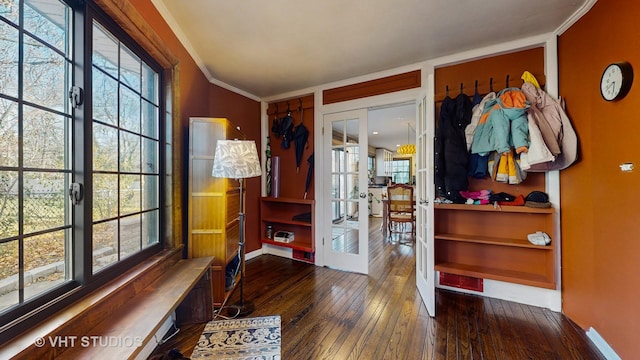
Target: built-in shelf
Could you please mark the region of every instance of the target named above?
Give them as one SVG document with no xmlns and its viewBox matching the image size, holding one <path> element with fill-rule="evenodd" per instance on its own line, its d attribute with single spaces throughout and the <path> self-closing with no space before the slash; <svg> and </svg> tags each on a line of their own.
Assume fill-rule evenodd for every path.
<svg viewBox="0 0 640 360">
<path fill-rule="evenodd" d="M 449 204 L 435 204 L 434 236 L 435 245 L 435 270 L 447 273 L 508 282 L 537 287 L 552 289 L 556 287 L 555 274 L 554 209 L 550 208 L 535 208 L 523 206 L 508 206 Z M 535 245 L 528 242 L 527 235 L 541 230 L 552 236 L 552 244 L 545 246 Z"/>
<path fill-rule="evenodd" d="M 315 250 L 314 209 L 315 201 L 306 199 L 263 197 L 261 200 L 260 214 L 261 220 L 261 243 L 294 249 L 294 258 L 300 258 L 308 262 L 313 262 Z M 275 241 L 266 237 L 267 226 L 271 226 L 273 235 L 279 231 L 290 231 L 294 233 L 294 241 L 287 243 Z M 301 215 L 305 215 L 305 221 L 296 218 Z M 303 252 L 299 255 L 297 252 Z"/>
<path fill-rule="evenodd" d="M 448 234 L 436 234 L 434 239 L 439 240 L 455 241 L 473 243 L 493 245 L 527 248 L 550 251 L 554 249 L 552 244 L 544 246 L 532 244 L 526 239 L 501 238 L 470 235 Z"/>
</svg>

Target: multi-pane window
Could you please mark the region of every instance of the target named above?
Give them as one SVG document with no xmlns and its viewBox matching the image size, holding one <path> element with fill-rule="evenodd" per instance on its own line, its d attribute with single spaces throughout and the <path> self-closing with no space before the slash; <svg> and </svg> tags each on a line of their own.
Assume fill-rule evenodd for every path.
<svg viewBox="0 0 640 360">
<path fill-rule="evenodd" d="M 159 196 L 159 127 L 158 74 L 154 71 L 99 23 L 93 22 L 92 80 L 93 88 L 93 255 L 93 268 L 94 272 L 158 242 Z"/>
<path fill-rule="evenodd" d="M 70 31 L 70 8 L 58 1 L 6 1 L 0 1 L 0 312 L 34 298 L 70 278 L 71 226 L 70 206 L 66 191 L 71 179 L 71 110 L 66 96 L 70 81 L 71 60 Z"/>
<path fill-rule="evenodd" d="M 392 164 L 392 179 L 395 183 L 406 184 L 410 184 L 410 178 L 411 172 L 410 174 L 411 160 L 409 159 L 393 159 Z"/>
<path fill-rule="evenodd" d="M 52 300 L 73 288 L 107 280 L 153 252 L 159 251 L 164 229 L 160 226 L 167 205 L 164 200 L 170 192 L 165 186 L 169 174 L 165 173 L 164 151 L 171 152 L 171 142 L 165 138 L 165 132 L 171 133 L 170 109 L 165 109 L 160 67 L 107 18 L 101 16 L 91 3 L 74 1 L 72 6 L 63 0 L 0 0 L 0 327 Z M 78 104 L 70 102 L 71 86 L 83 89 Z M 84 190 L 73 203 L 68 193 L 73 185 Z M 88 29 L 80 29 L 76 24 L 90 24 Z"/>
</svg>

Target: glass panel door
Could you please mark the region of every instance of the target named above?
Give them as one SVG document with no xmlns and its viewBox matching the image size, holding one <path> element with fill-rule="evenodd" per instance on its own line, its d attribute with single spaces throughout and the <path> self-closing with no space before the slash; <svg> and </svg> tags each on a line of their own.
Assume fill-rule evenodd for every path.
<svg viewBox="0 0 640 360">
<path fill-rule="evenodd" d="M 434 114 L 433 100 L 430 101 L 424 92 L 417 101 L 416 116 L 416 157 L 417 161 L 416 168 L 417 172 L 416 183 L 416 197 L 417 201 L 416 208 L 416 285 L 430 315 L 435 317 L 435 281 L 434 258 L 433 222 L 433 203 L 430 199 L 430 194 L 434 194 L 433 153 L 433 142 L 434 130 L 428 126 L 428 114 Z M 429 75 L 429 84 L 433 84 L 433 75 Z"/>
<path fill-rule="evenodd" d="M 368 189 L 367 166 L 367 138 L 366 134 L 367 120 L 367 110 L 357 110 L 327 115 L 324 117 L 325 139 L 324 137 L 325 165 L 326 172 L 324 181 L 325 187 L 324 192 L 329 199 L 325 214 L 324 243 L 323 247 L 325 262 L 327 266 L 343 270 L 368 274 L 368 214 L 367 193 Z"/>
</svg>

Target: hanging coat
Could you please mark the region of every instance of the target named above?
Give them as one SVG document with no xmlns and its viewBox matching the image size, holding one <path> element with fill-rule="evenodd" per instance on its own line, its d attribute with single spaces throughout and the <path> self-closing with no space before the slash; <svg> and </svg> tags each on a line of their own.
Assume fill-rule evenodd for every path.
<svg viewBox="0 0 640 360">
<path fill-rule="evenodd" d="M 546 145 L 553 155 L 556 156 L 561 153 L 562 131 L 562 123 L 561 116 L 556 106 L 557 103 L 543 90 L 535 87 L 535 85 L 529 82 L 525 82 L 522 86 L 522 90 L 531 105 L 529 112 L 534 118 L 533 119 L 540 130 L 541 134 Z"/>
<path fill-rule="evenodd" d="M 442 101 L 438 125 L 436 129 L 435 148 L 435 175 L 436 189 L 438 196 L 444 196 L 451 200 L 460 198 L 459 191 L 468 191 L 468 184 L 467 170 L 469 161 L 465 135 L 465 128 L 470 122 L 472 114 L 472 103 L 468 96 L 462 93 L 454 99 L 447 97 Z"/>
<path fill-rule="evenodd" d="M 529 145 L 527 120 L 526 113 L 529 105 L 524 94 L 519 88 L 505 88 L 497 94 L 496 100 L 487 101 L 482 115 L 479 121 L 474 134 L 471 150 L 472 153 L 476 153 L 482 155 L 487 155 L 494 150 L 500 153 L 505 153 L 509 151 L 512 146 L 516 148 L 516 153 L 520 153 L 527 150 Z"/>
<path fill-rule="evenodd" d="M 554 106 L 560 117 L 562 126 L 562 133 L 561 152 L 554 161 L 532 165 L 528 171 L 535 172 L 541 172 L 555 170 L 561 170 L 566 168 L 572 164 L 577 160 L 577 156 L 578 142 L 577 135 L 564 109 L 565 107 L 564 99 L 552 100 Z"/>
<path fill-rule="evenodd" d="M 473 106 L 473 111 L 471 120 L 469 124 L 465 129 L 465 133 L 467 146 L 467 150 L 471 150 L 471 147 L 475 131 L 483 112 L 485 105 L 487 102 L 495 100 L 496 96 L 496 92 L 490 92 L 482 98 L 478 104 Z"/>
<path fill-rule="evenodd" d="M 537 124 L 537 117 L 542 114 L 532 110 L 533 106 L 529 110 L 527 115 L 529 131 L 530 145 L 527 152 L 520 153 L 520 161 L 521 169 L 527 171 L 534 165 L 547 162 L 554 161 L 555 157 L 547 147 L 545 143 L 540 130 Z"/>
</svg>

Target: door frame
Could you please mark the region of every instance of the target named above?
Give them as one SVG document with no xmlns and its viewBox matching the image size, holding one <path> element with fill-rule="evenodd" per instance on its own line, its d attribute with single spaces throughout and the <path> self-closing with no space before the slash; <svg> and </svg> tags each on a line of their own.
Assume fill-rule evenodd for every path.
<svg viewBox="0 0 640 360">
<path fill-rule="evenodd" d="M 315 145 L 315 168 L 314 181 L 319 185 L 323 180 L 323 174 L 331 169 L 325 169 L 325 154 L 323 154 L 323 148 L 324 132 L 330 133 L 328 129 L 323 129 L 324 122 L 324 116 L 333 113 L 372 108 L 404 103 L 415 102 L 423 88 L 415 88 L 406 90 L 380 95 L 325 105 L 322 104 L 322 90 L 315 93 L 315 111 L 314 115 L 315 119 L 323 119 L 322 121 L 315 121 L 314 141 Z M 321 249 L 323 238 L 327 238 L 331 235 L 325 233 L 324 226 L 315 226 L 316 232 L 315 236 L 316 242 L 316 253 L 315 264 L 319 266 L 325 266 L 324 251 L 325 250 Z M 328 199 L 324 198 L 323 188 L 320 186 L 315 186 L 315 193 L 316 209 L 324 209 L 325 204 Z M 324 224 L 325 221 L 323 211 L 316 211 L 316 224 Z"/>
</svg>

